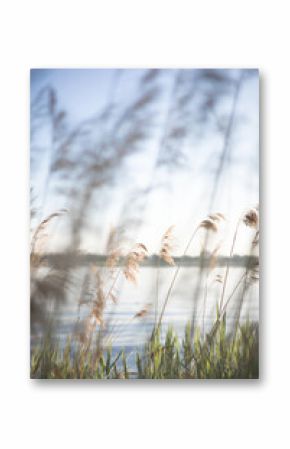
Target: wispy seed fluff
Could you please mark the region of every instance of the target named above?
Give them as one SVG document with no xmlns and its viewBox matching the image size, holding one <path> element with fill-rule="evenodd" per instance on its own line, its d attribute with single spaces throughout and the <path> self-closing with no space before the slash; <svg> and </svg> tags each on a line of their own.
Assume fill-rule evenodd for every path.
<svg viewBox="0 0 290 449">
<path fill-rule="evenodd" d="M 148 253 L 148 251 L 145 245 L 141 243 L 137 243 L 133 249 L 127 256 L 125 265 L 124 270 L 124 274 L 127 280 L 135 284 L 137 283 L 137 277 L 139 270 L 139 266 L 142 261 L 147 257 Z"/>
<path fill-rule="evenodd" d="M 226 219 L 222 213 L 218 212 L 218 213 L 211 214 L 204 220 L 200 223 L 199 227 L 203 228 L 210 231 L 217 232 L 218 230 L 218 226 L 221 221 Z"/>
<path fill-rule="evenodd" d="M 257 229 L 259 225 L 259 215 L 258 208 L 252 208 L 246 212 L 243 218 L 243 221 L 245 225 Z"/>
</svg>

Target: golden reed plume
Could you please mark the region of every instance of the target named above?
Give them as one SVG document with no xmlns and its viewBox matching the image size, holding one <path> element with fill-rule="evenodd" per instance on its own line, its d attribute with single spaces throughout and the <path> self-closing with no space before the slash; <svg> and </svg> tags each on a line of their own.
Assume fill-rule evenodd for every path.
<svg viewBox="0 0 290 449">
<path fill-rule="evenodd" d="M 173 232 L 174 226 L 170 226 L 166 231 L 163 236 L 161 242 L 161 249 L 159 255 L 162 260 L 168 264 L 172 266 L 176 265 L 172 256 L 173 244 L 172 246 L 173 236 Z"/>
<path fill-rule="evenodd" d="M 141 243 L 137 243 L 133 249 L 127 256 L 124 268 L 124 274 L 127 280 L 135 284 L 137 283 L 137 277 L 139 270 L 140 263 L 148 256 L 148 251 L 145 245 Z"/>
</svg>

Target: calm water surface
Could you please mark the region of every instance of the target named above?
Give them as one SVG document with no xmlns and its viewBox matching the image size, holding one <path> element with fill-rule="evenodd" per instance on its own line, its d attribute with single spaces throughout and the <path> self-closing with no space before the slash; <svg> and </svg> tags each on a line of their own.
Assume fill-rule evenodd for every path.
<svg viewBox="0 0 290 449">
<path fill-rule="evenodd" d="M 120 276 L 114 292 L 118 299 L 117 304 L 108 300 L 104 315 L 104 319 L 107 324 L 107 341 L 111 343 L 114 349 L 124 347 L 128 351 L 132 348 L 143 344 L 150 333 L 154 323 L 157 308 L 159 314 L 175 271 L 175 267 L 161 268 L 158 273 L 158 289 L 157 285 L 157 268 L 143 267 L 139 273 L 137 286 L 133 285 L 124 280 L 123 276 Z M 184 328 L 187 322 L 192 319 L 194 312 L 197 325 L 206 330 L 210 329 L 216 316 L 216 304 L 221 298 L 222 284 L 216 281 L 216 275 L 224 275 L 226 268 L 215 269 L 209 276 L 206 283 L 206 272 L 201 279 L 198 267 L 182 267 L 179 273 L 165 312 L 162 329 L 163 337 L 168 326 L 172 325 L 180 338 L 184 336 Z M 89 306 L 83 306 L 78 310 L 78 300 L 81 294 L 81 285 L 85 269 L 74 269 L 73 276 L 75 286 L 66 303 L 57 309 L 54 313 L 58 339 L 64 342 L 73 331 L 80 316 L 81 320 L 89 314 Z M 258 282 L 255 282 L 246 292 L 241 313 L 241 321 L 248 319 L 259 321 L 259 293 Z M 245 268 L 230 267 L 230 270 L 225 298 L 227 299 L 245 271 Z M 242 288 L 243 282 L 240 287 L 230 301 L 227 310 L 227 320 L 228 330 L 233 325 L 238 309 L 238 296 Z M 148 314 L 140 319 L 133 316 L 145 307 L 148 309 Z M 204 301 L 206 301 L 206 312 L 203 320 L 203 309 Z M 207 284 L 207 297 L 203 295 Z M 112 281 L 107 283 L 107 292 Z M 33 337 L 32 342 L 38 340 Z"/>
</svg>

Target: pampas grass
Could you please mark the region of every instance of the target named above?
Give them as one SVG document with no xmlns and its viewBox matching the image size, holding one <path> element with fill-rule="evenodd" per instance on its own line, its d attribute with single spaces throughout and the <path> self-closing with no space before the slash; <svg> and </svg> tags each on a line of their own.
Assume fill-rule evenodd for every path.
<svg viewBox="0 0 290 449">
<path fill-rule="evenodd" d="M 126 279 L 134 284 L 137 284 L 137 276 L 139 271 L 140 263 L 147 257 L 148 253 L 148 251 L 145 245 L 141 243 L 137 243 L 133 249 L 127 256 L 125 266 L 123 271 Z"/>
</svg>

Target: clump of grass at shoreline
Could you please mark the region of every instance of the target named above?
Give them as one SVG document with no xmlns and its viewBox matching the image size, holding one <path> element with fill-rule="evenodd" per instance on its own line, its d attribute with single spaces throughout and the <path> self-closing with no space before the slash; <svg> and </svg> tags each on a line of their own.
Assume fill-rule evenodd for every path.
<svg viewBox="0 0 290 449">
<path fill-rule="evenodd" d="M 179 340 L 172 327 L 168 328 L 164 343 L 160 336 L 160 329 L 156 330 L 141 351 L 136 349 L 134 366 L 128 365 L 128 356 L 124 349 L 113 356 L 111 348 L 101 350 L 98 346 L 86 348 L 79 346 L 74 348 L 72 339 L 68 339 L 63 350 L 48 337 L 40 347 L 33 349 L 31 357 L 31 377 L 41 379 L 257 379 L 259 375 L 259 345 L 258 324 L 249 321 L 242 325 L 232 334 L 226 334 L 226 318 L 224 317 L 214 335 L 209 334 L 203 339 L 198 327 L 193 333 L 189 322 L 186 326 L 183 339 Z"/>
</svg>

